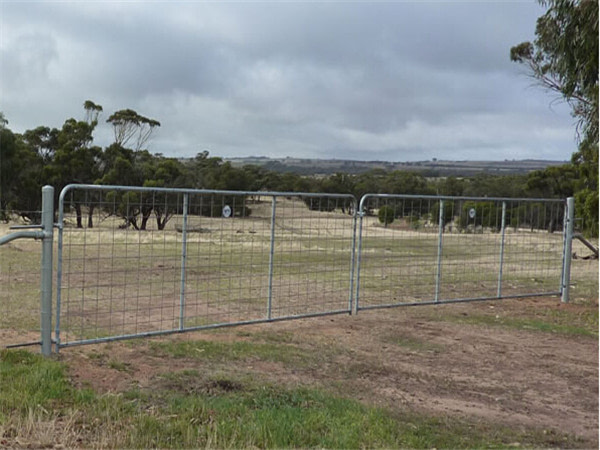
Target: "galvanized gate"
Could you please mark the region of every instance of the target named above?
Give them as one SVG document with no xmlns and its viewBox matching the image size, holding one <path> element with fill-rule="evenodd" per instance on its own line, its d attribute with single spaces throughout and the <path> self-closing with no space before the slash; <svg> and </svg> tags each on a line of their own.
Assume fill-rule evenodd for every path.
<svg viewBox="0 0 600 450">
<path fill-rule="evenodd" d="M 365 309 L 510 298 L 561 295 L 563 303 L 568 301 L 574 208 L 573 198 L 562 200 L 419 196 L 375 194 L 364 195 L 359 204 L 351 194 L 249 192 L 86 185 L 69 185 L 60 193 L 57 224 L 53 223 L 53 187 L 44 186 L 42 224 L 37 231 L 21 231 L 0 237 L 0 245 L 23 236 L 42 240 L 41 284 L 39 305 L 41 341 L 20 344 L 40 344 L 44 354 L 69 346 L 227 326 L 335 314 L 349 314 Z M 52 339 L 53 228 L 58 226 L 55 327 Z"/>
<path fill-rule="evenodd" d="M 360 200 L 357 275 L 356 310 L 409 305 L 418 305 L 521 297 L 563 295 L 563 299 L 568 298 L 568 280 L 572 229 L 573 200 L 569 198 L 569 208 L 564 200 L 426 196 L 367 194 Z"/>
<path fill-rule="evenodd" d="M 57 348 L 75 345 L 225 326 L 351 312 L 353 282 L 357 201 L 352 195 L 311 193 L 249 192 L 82 185 L 69 185 L 61 192 L 59 203 L 59 230 L 56 325 L 55 336 Z"/>
</svg>

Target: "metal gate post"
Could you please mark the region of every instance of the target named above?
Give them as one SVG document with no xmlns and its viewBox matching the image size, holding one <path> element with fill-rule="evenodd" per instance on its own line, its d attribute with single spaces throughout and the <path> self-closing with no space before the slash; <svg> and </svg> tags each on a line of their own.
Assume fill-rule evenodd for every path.
<svg viewBox="0 0 600 450">
<path fill-rule="evenodd" d="M 52 286 L 53 264 L 53 239 L 54 217 L 54 187 L 45 185 L 42 189 L 42 210 L 41 223 L 43 235 L 42 244 L 41 271 L 41 348 L 43 356 L 50 356 L 52 344 L 51 339 L 52 317 Z"/>
<path fill-rule="evenodd" d="M 570 279 L 572 250 L 572 245 L 574 221 L 574 197 L 568 197 L 566 203 L 566 209 L 567 207 L 564 232 L 565 236 L 564 241 L 563 264 L 561 286 L 561 300 L 564 304 L 569 302 Z"/>
</svg>

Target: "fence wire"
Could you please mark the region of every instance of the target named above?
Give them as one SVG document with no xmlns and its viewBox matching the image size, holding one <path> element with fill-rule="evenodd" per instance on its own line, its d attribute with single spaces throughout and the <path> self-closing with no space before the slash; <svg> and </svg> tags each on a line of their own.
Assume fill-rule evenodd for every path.
<svg viewBox="0 0 600 450">
<path fill-rule="evenodd" d="M 4 245 L 0 245 L 0 347 L 6 347 L 39 344 L 40 340 L 40 272 L 41 248 L 39 243 L 32 240 L 16 240 Z M 38 224 L 42 211 L 3 211 L 3 220 L 0 224 L 0 237 L 15 231 L 10 229 L 11 225 L 23 226 Z"/>
<path fill-rule="evenodd" d="M 73 186 L 62 192 L 60 203 L 59 268 L 60 297 L 57 318 L 56 336 L 62 346 L 226 325 L 318 315 L 350 312 L 354 255 L 355 201 L 351 196 L 320 194 L 297 194 L 170 190 L 89 186 Z"/>
<path fill-rule="evenodd" d="M 560 293 L 563 255 L 564 202 L 560 201 L 406 196 L 396 195 L 367 195 L 361 201 L 359 264 L 357 299 L 358 309 L 400 305 L 542 295 L 556 295 Z"/>
</svg>

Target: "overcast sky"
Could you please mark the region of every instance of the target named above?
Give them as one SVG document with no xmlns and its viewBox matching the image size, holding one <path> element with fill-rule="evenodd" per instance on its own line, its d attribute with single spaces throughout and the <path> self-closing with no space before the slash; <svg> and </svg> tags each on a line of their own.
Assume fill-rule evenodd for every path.
<svg viewBox="0 0 600 450">
<path fill-rule="evenodd" d="M 163 124 L 148 144 L 149 150 L 171 156 L 193 156 L 204 149 L 218 157 L 255 155 L 402 161 L 436 159 L 540 159 L 567 160 L 576 147 L 569 107 L 533 84 L 523 68 L 509 61 L 509 47 L 534 37 L 535 21 L 544 11 L 534 0 L 519 2 L 241 2 L 0 2 L 0 107 L 14 132 L 22 132 L 40 125 L 59 127 L 69 117 L 83 119 L 83 101 L 90 99 L 105 109 L 95 136 L 96 145 L 109 145 L 113 132 L 105 120 L 115 110 L 130 108 Z"/>
</svg>

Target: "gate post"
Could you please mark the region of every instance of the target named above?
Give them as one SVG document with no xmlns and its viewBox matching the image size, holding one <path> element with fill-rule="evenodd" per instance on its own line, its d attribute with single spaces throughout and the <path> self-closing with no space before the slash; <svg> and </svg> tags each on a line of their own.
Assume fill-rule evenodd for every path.
<svg viewBox="0 0 600 450">
<path fill-rule="evenodd" d="M 43 356 L 50 356 L 52 343 L 51 340 L 52 315 L 52 287 L 53 265 L 53 240 L 54 218 L 54 187 L 45 185 L 42 189 L 42 210 L 41 223 L 43 236 L 42 245 L 41 270 L 41 347 Z"/>
<path fill-rule="evenodd" d="M 570 279 L 572 250 L 572 245 L 574 222 L 574 197 L 568 197 L 566 203 L 566 208 L 567 208 L 565 221 L 564 234 L 563 266 L 561 285 L 561 300 L 564 304 L 569 302 Z"/>
</svg>

